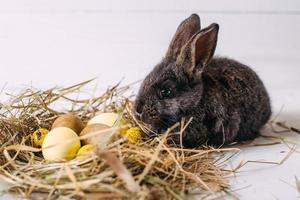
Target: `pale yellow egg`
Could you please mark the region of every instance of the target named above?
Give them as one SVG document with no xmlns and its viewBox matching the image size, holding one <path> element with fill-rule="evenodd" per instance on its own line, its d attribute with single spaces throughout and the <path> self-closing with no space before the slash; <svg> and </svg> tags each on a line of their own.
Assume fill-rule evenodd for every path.
<svg viewBox="0 0 300 200">
<path fill-rule="evenodd" d="M 109 142 L 110 134 L 113 130 L 110 129 L 112 128 L 108 126 L 103 124 L 92 124 L 87 126 L 81 131 L 80 136 L 85 136 L 85 135 L 94 133 L 99 132 L 98 134 L 92 136 L 85 139 L 82 139 L 82 142 L 84 145 L 89 144 L 96 144 L 101 143 L 106 144 Z"/>
<path fill-rule="evenodd" d="M 106 125 L 110 127 L 114 126 L 117 121 L 118 123 L 118 121 L 121 116 L 120 114 L 116 113 L 102 113 L 98 115 L 97 115 L 90 120 L 87 125 L 96 124 L 102 124 Z M 121 118 L 120 121 L 120 123 L 124 123 L 124 119 Z"/>
<path fill-rule="evenodd" d="M 87 125 L 80 134 L 80 136 L 86 135 L 91 133 L 95 133 L 96 135 L 95 135 L 84 140 L 83 139 L 83 144 L 92 144 L 97 145 L 100 149 L 104 149 L 115 139 L 118 134 L 125 135 L 128 128 L 128 127 L 125 120 L 122 116 L 121 114 L 115 113 L 102 113 L 98 115 L 97 115 L 90 120 L 87 124 Z M 96 132 L 100 133 L 96 134 Z M 109 129 L 112 128 L 113 126 L 113 129 Z"/>
<path fill-rule="evenodd" d="M 66 127 L 57 127 L 59 128 L 55 128 L 49 132 L 46 136 L 42 145 L 42 153 L 45 160 L 52 162 L 57 162 L 62 161 L 69 160 L 73 159 L 76 155 L 81 146 L 79 138 L 75 132 L 71 129 Z"/>
</svg>

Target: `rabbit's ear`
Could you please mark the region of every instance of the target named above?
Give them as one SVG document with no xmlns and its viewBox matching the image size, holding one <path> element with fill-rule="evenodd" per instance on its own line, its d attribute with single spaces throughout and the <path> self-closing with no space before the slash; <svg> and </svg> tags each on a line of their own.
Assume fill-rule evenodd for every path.
<svg viewBox="0 0 300 200">
<path fill-rule="evenodd" d="M 180 54 L 177 59 L 177 66 L 181 66 L 184 67 L 184 71 L 191 75 L 200 70 L 201 71 L 208 63 L 213 56 L 217 43 L 218 32 L 219 28 L 218 24 L 211 24 L 210 26 L 202 30 L 193 36 L 185 46 L 182 50 Z"/>
<path fill-rule="evenodd" d="M 197 33 L 201 29 L 200 24 L 200 19 L 198 15 L 196 14 L 192 14 L 189 18 L 185 19 L 178 27 L 174 36 L 170 44 L 167 52 L 166 55 L 167 58 L 177 59 L 178 55 L 179 55 L 182 48 L 190 39 L 193 35 Z"/>
</svg>

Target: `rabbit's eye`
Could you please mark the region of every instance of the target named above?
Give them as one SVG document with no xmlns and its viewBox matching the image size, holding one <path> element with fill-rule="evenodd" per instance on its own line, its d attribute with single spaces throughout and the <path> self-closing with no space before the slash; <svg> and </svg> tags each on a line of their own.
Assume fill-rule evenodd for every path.
<svg viewBox="0 0 300 200">
<path fill-rule="evenodd" d="M 160 94 L 161 98 L 169 98 L 173 96 L 173 90 L 170 88 L 164 88 L 160 90 Z"/>
</svg>

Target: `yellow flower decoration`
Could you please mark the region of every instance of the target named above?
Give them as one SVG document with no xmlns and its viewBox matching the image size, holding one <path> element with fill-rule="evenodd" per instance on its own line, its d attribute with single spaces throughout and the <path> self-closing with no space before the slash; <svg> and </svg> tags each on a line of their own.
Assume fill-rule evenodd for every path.
<svg viewBox="0 0 300 200">
<path fill-rule="evenodd" d="M 31 134 L 31 138 L 32 144 L 36 147 L 41 147 L 45 138 L 45 137 L 49 132 L 50 131 L 44 128 L 39 128 L 39 129 L 35 131 Z"/>
<path fill-rule="evenodd" d="M 136 144 L 134 143 L 136 143 L 141 139 L 142 135 L 141 129 L 139 127 L 135 127 L 133 128 L 129 128 L 126 132 L 125 136 L 127 137 L 127 141 L 130 143 Z"/>
</svg>

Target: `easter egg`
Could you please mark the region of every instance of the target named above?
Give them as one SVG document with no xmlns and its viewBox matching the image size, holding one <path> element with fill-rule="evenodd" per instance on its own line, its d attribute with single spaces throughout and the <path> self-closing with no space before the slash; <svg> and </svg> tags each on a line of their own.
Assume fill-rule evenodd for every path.
<svg viewBox="0 0 300 200">
<path fill-rule="evenodd" d="M 79 134 L 82 130 L 84 127 L 84 126 L 81 120 L 76 116 L 70 113 L 66 114 L 64 114 L 60 116 L 56 119 L 52 125 L 52 129 L 59 127 L 66 127 L 71 129 L 76 132 L 75 133 Z"/>
<path fill-rule="evenodd" d="M 43 143 L 45 137 L 49 132 L 49 130 L 42 128 L 40 128 L 38 129 L 31 134 L 31 139 L 33 146 L 37 147 L 41 147 Z"/>
<path fill-rule="evenodd" d="M 103 124 L 92 124 L 85 127 L 80 134 L 80 136 L 84 136 L 85 135 L 90 134 L 91 136 L 85 139 L 82 139 L 82 143 L 85 144 L 91 144 L 96 145 L 101 148 L 106 148 L 106 147 L 111 141 L 116 131 L 117 130 L 110 129 L 112 128 L 108 126 Z"/>
<path fill-rule="evenodd" d="M 91 150 L 93 150 L 94 147 L 92 146 L 94 145 L 88 144 L 83 146 L 78 150 L 77 155 L 78 156 L 83 156 L 88 155 Z"/>
<path fill-rule="evenodd" d="M 102 113 L 98 115 L 97 115 L 90 120 L 87 125 L 96 124 L 102 124 L 106 125 L 110 127 L 116 126 L 117 125 L 117 132 L 124 135 L 126 132 L 126 131 L 128 128 L 126 124 L 126 122 L 124 118 L 118 119 L 121 117 L 120 114 L 116 113 Z M 118 124 L 116 124 L 117 122 Z"/>
<path fill-rule="evenodd" d="M 120 114 L 116 113 L 102 113 L 98 115 L 97 115 L 90 120 L 87 125 L 96 124 L 103 124 L 108 126 L 111 127 L 115 124 L 120 117 L 121 117 Z M 124 123 L 124 119 L 121 118 L 120 123 Z"/>
<path fill-rule="evenodd" d="M 57 127 L 59 128 L 55 128 L 49 132 L 46 136 L 42 145 L 42 153 L 45 160 L 52 162 L 56 162 L 68 160 L 73 159 L 76 155 L 81 146 L 79 138 L 75 132 L 71 129 L 66 127 Z"/>
</svg>

